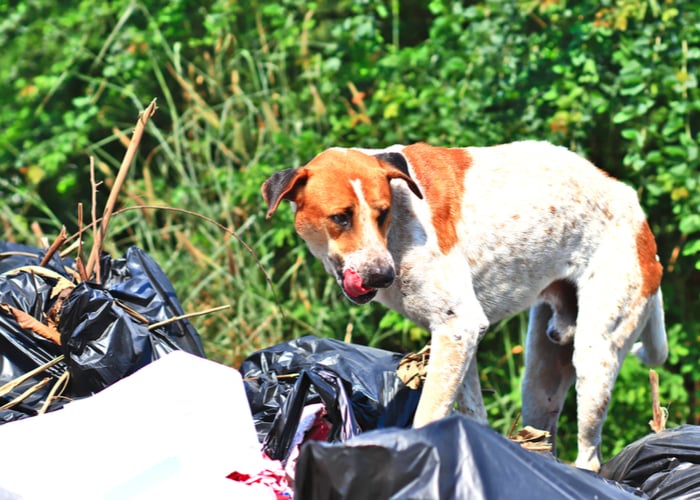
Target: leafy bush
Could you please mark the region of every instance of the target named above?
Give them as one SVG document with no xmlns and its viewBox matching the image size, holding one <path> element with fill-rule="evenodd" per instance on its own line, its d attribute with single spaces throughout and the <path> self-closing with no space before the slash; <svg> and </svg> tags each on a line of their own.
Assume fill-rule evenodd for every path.
<svg viewBox="0 0 700 500">
<path fill-rule="evenodd" d="M 578 151 L 615 176 L 636 186 L 657 238 L 666 273 L 663 282 L 671 354 L 661 374 L 663 399 L 669 406 L 671 424 L 697 421 L 698 371 L 700 191 L 698 187 L 698 110 L 697 64 L 700 57 L 700 9 L 696 1 L 679 4 L 643 0 L 547 1 L 402 2 L 374 0 L 307 3 L 209 0 L 194 7 L 186 1 L 118 0 L 105 4 L 82 0 L 71 10 L 29 1 L 0 6 L 0 131 L 0 190 L 4 203 L 0 210 L 7 238 L 35 242 L 34 220 L 50 236 L 63 224 L 76 230 L 76 204 L 92 199 L 88 157 L 94 157 L 98 176 L 109 187 L 137 113 L 155 96 L 160 104 L 121 199 L 123 211 L 114 218 L 107 249 L 118 255 L 130 244 L 140 245 L 165 268 L 188 312 L 231 303 L 232 311 L 196 319 L 210 357 L 233 365 L 253 350 L 310 332 L 398 350 L 417 349 L 427 338 L 426 332 L 379 306 L 351 307 L 293 233 L 290 210 L 283 208 L 268 222 L 259 194 L 260 183 L 273 171 L 303 164 L 330 145 L 377 147 L 420 140 L 442 145 L 483 145 L 527 138 L 546 139 Z M 521 315 L 493 327 L 479 354 L 491 422 L 505 434 L 517 416 L 525 318 Z M 649 394 L 646 369 L 630 358 L 622 370 L 605 430 L 605 458 L 647 432 Z M 569 459 L 575 454 L 575 407 L 572 393 L 561 422 L 560 448 Z M 105 186 L 99 187 L 98 204 L 105 203 Z"/>
</svg>

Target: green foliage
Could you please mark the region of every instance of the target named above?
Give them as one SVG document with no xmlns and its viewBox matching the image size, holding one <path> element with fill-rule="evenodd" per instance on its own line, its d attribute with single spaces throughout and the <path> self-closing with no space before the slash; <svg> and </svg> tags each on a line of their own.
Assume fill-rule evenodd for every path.
<svg viewBox="0 0 700 500">
<path fill-rule="evenodd" d="M 698 63 L 700 59 L 700 2 L 659 2 L 655 0 L 547 1 L 405 2 L 374 0 L 309 3 L 211 0 L 194 5 L 187 1 L 121 0 L 105 3 L 82 0 L 69 9 L 28 0 L 0 6 L 0 123 L 0 215 L 7 239 L 35 242 L 30 222 L 37 222 L 48 235 L 55 235 L 61 224 L 77 229 L 77 202 L 84 202 L 87 223 L 92 191 L 88 158 L 94 158 L 99 187 L 96 208 L 99 213 L 139 111 L 154 97 L 159 106 L 121 196 L 122 208 L 149 205 L 179 209 L 132 208 L 114 216 L 106 249 L 120 255 L 131 243 L 141 246 L 161 264 L 189 312 L 229 303 L 232 311 L 195 320 L 211 358 L 233 364 L 256 349 L 309 332 L 397 350 L 418 349 L 427 337 L 423 330 L 378 306 L 352 307 L 294 234 L 290 210 L 284 205 L 268 222 L 258 190 L 271 171 L 301 165 L 330 145 L 375 147 L 420 141 L 443 145 L 483 145 L 527 138 L 547 139 L 578 151 L 615 176 L 636 187 L 653 227 L 666 271 L 663 285 L 671 353 L 661 374 L 661 395 L 673 424 L 696 423 L 700 393 L 699 349 L 700 191 L 698 187 Z M 526 319 L 521 315 L 493 327 L 478 353 L 489 414 L 495 427 L 506 434 L 517 417 Z M 622 369 L 605 430 L 605 458 L 648 431 L 649 397 L 647 369 L 631 358 Z M 575 398 L 573 390 L 562 418 L 558 444 L 566 459 L 575 456 Z"/>
</svg>

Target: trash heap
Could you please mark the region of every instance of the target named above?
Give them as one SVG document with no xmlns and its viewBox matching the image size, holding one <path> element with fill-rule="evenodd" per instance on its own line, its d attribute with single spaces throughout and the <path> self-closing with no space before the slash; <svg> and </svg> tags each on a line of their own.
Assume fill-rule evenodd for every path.
<svg viewBox="0 0 700 500">
<path fill-rule="evenodd" d="M 136 247 L 129 248 L 123 258 L 114 259 L 101 250 L 117 200 L 147 123 L 158 108 L 154 99 L 139 117 L 119 170 L 113 182 L 100 220 L 93 214 L 92 226 L 84 227 L 81 206 L 78 211 L 78 229 L 73 246 L 76 257 L 64 262 L 59 251 L 69 240 L 64 227 L 50 247 L 39 248 L 8 242 L 0 242 L 0 424 L 58 409 L 67 401 L 92 395 L 176 349 L 204 357 L 204 351 L 199 336 L 187 319 L 166 276 L 151 258 Z M 87 258 L 83 251 L 83 239 L 86 229 L 92 229 L 93 245 Z"/>
<path fill-rule="evenodd" d="M 46 250 L 0 241 L 0 424 L 0 441 L 8 452 L 0 457 L 0 498 L 48 494 L 31 474 L 24 484 L 20 476 L 35 453 L 33 439 L 52 440 L 64 432 L 82 442 L 108 430 L 112 445 L 64 450 L 71 460 L 54 462 L 46 476 L 58 481 L 78 468 L 90 472 L 92 480 L 68 490 L 50 489 L 52 498 L 70 498 L 77 493 L 115 498 L 159 498 L 183 491 L 206 492 L 208 498 L 536 498 L 694 498 L 700 493 L 700 432 L 695 425 L 659 432 L 634 443 L 604 465 L 600 476 L 559 462 L 549 454 L 529 451 L 519 442 L 528 438 L 509 439 L 459 414 L 418 429 L 410 429 L 421 391 L 416 374 L 424 371 L 428 353 L 406 355 L 329 339 L 305 337 L 257 351 L 244 361 L 239 372 L 204 359 L 201 339 L 184 314 L 170 283 L 156 263 L 141 250 L 132 246 L 122 258 L 100 256 L 100 281 L 76 281 L 72 263 L 54 255 L 46 259 Z M 106 465 L 118 457 L 121 462 L 133 460 L 132 469 Z M 174 353 L 190 356 L 160 365 Z M 143 452 L 144 441 L 151 445 L 151 451 Z"/>
<path fill-rule="evenodd" d="M 75 273 L 68 261 L 64 263 L 56 253 L 42 266 L 46 250 L 8 242 L 0 242 L 0 422 L 7 422 L 57 409 L 68 401 L 94 394 L 170 352 L 180 350 L 203 357 L 204 352 L 199 335 L 187 319 L 171 285 L 158 265 L 140 249 L 131 246 L 123 258 L 113 259 L 108 254 L 101 257 L 101 280 L 75 282 Z"/>
<path fill-rule="evenodd" d="M 461 415 L 455 415 L 419 429 L 410 428 L 421 392 L 406 386 L 397 371 L 403 360 L 414 357 L 328 339 L 304 337 L 256 352 L 243 362 L 241 369 L 257 432 L 265 454 L 281 462 L 296 497 L 305 499 L 432 498 L 635 498 L 635 490 L 557 461 L 549 456 L 531 451 L 489 428 Z"/>
</svg>

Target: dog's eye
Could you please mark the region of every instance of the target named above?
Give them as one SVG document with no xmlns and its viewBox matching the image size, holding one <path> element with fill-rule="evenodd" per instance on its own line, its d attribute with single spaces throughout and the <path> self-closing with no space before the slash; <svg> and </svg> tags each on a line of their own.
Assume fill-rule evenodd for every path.
<svg viewBox="0 0 700 500">
<path fill-rule="evenodd" d="M 387 220 L 388 216 L 390 212 L 388 208 L 386 208 L 381 210 L 377 218 L 377 222 L 380 227 L 384 225 Z"/>
<path fill-rule="evenodd" d="M 351 213 L 347 212 L 340 213 L 329 216 L 331 220 L 342 229 L 346 229 L 350 227 L 351 221 Z"/>
</svg>

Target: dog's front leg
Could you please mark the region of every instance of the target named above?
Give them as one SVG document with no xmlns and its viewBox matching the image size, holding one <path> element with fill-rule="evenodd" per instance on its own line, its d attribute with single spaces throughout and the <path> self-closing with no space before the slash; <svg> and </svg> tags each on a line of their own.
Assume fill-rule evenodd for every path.
<svg viewBox="0 0 700 500">
<path fill-rule="evenodd" d="M 488 325 L 482 311 L 482 321 L 467 323 L 461 315 L 456 315 L 445 322 L 431 329 L 431 350 L 426 379 L 421 398 L 414 419 L 414 427 L 420 427 L 450 414 L 454 406 L 455 400 L 463 382 L 469 366 L 473 364 L 471 376 L 477 373 L 476 366 L 476 354 L 478 343 Z M 468 410 L 480 419 L 484 416 L 483 402 L 478 394 L 478 398 L 470 398 L 470 405 L 482 406 L 482 408 L 472 408 Z"/>
<path fill-rule="evenodd" d="M 462 383 L 458 389 L 456 399 L 457 406 L 456 410 L 460 413 L 484 424 L 488 424 L 486 411 L 483 399 L 477 364 L 476 354 L 469 364 Z"/>
</svg>

